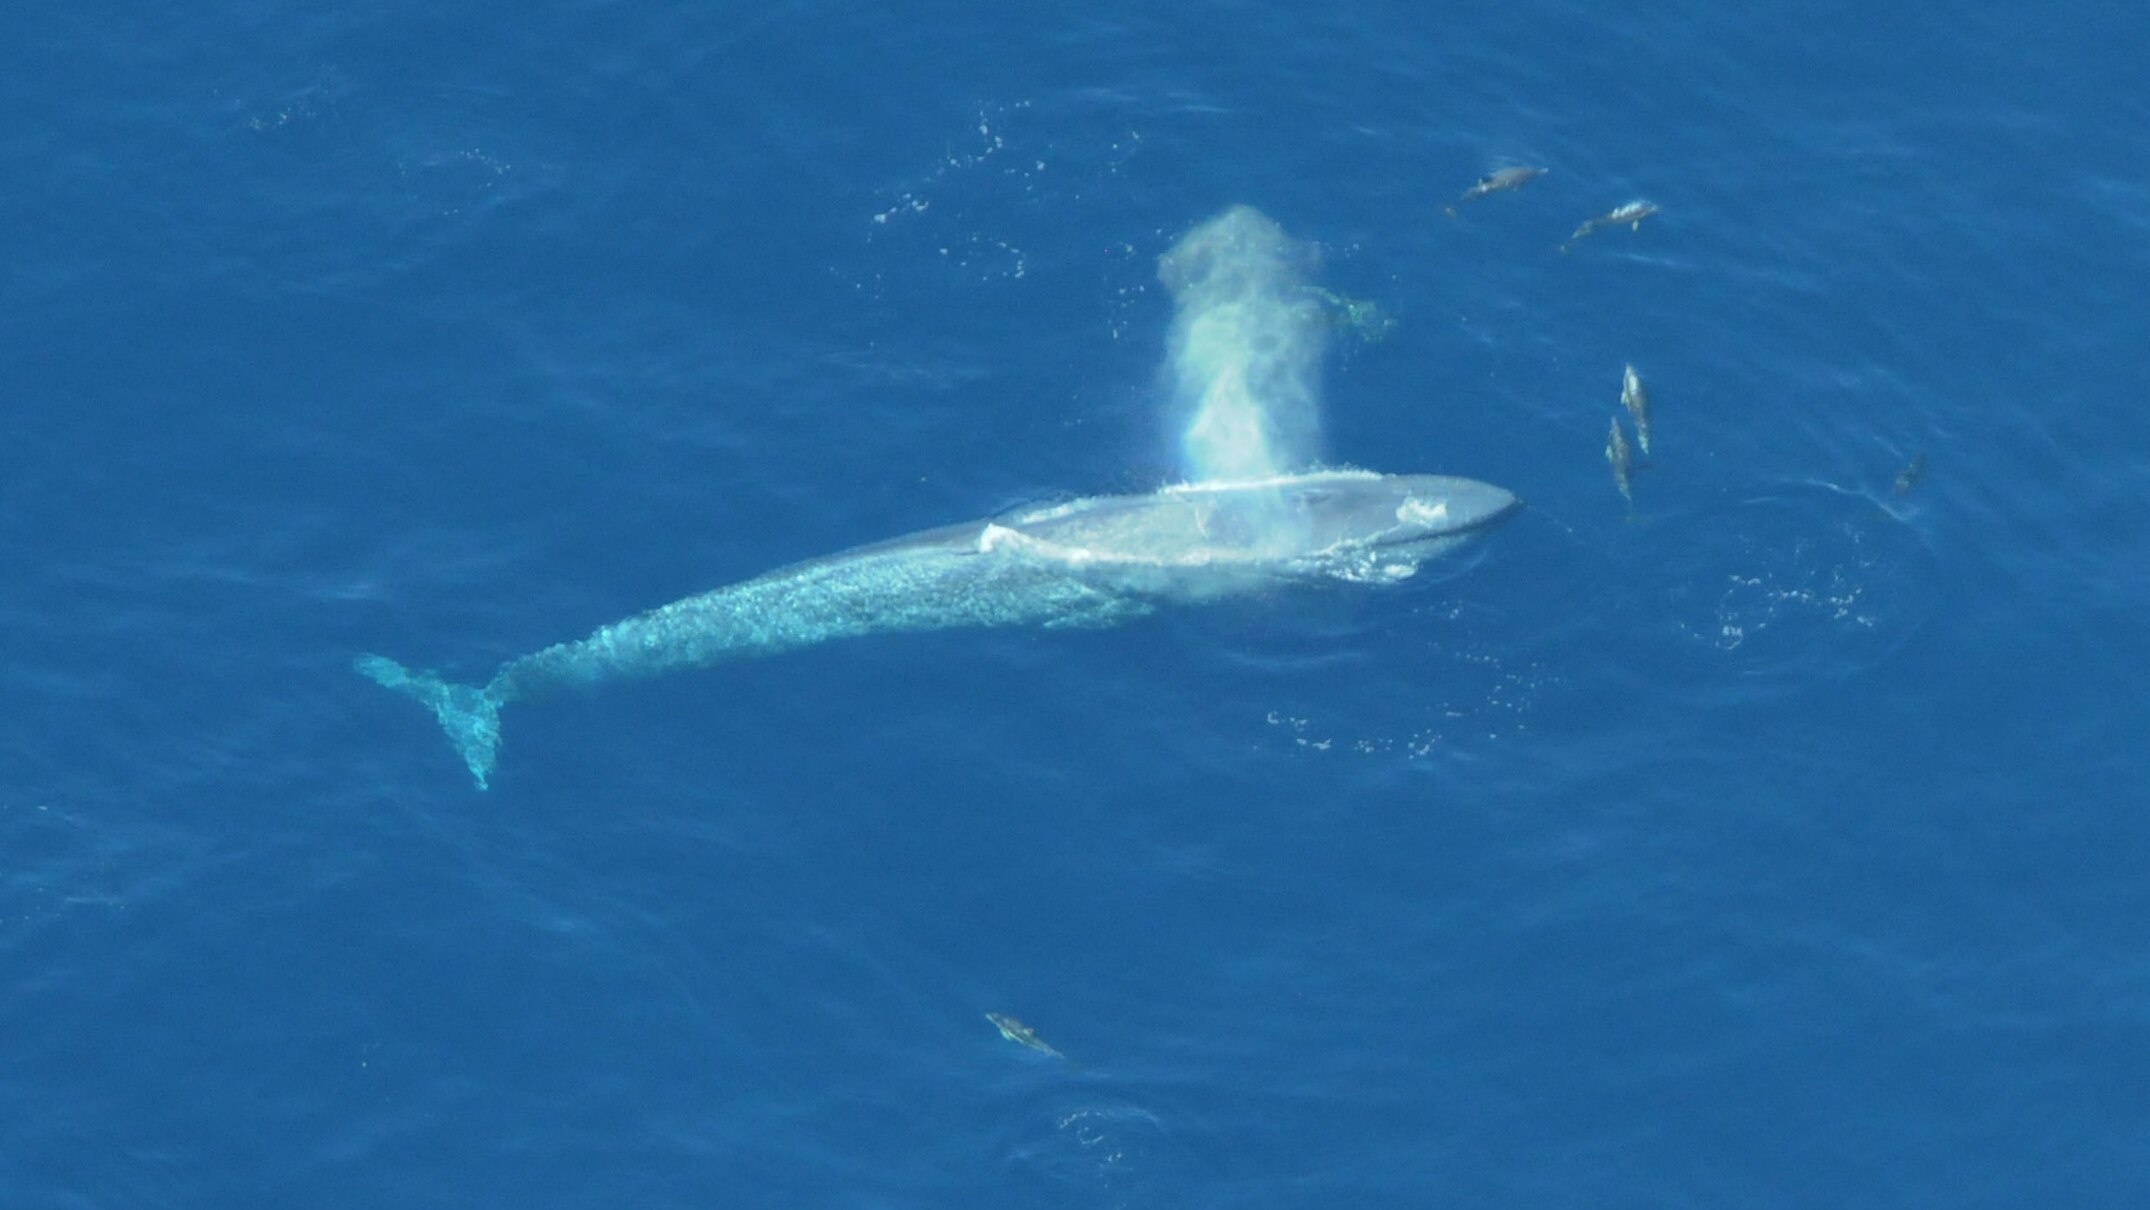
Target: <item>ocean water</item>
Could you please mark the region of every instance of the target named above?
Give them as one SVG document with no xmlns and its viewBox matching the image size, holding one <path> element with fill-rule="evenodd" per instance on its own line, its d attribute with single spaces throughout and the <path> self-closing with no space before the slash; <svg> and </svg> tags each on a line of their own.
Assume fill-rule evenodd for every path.
<svg viewBox="0 0 2150 1210">
<path fill-rule="evenodd" d="M 18 12 L 0 51 L 4 335 L 0 352 L 0 1207 L 507 1207 L 2142 1206 L 2150 1196 L 2149 427 L 2142 348 L 2150 317 L 2150 17 L 2127 5 L 1884 11 L 1842 4 L 1156 5 L 506 5 L 111 5 Z M 888 636 L 514 707 L 491 790 L 479 793 L 423 712 L 351 673 L 367 650 L 479 680 L 502 660 L 785 562 L 1067 494 L 1147 490 L 1175 476 L 1159 254 L 1230 204 L 1253 204 L 1322 251 L 1321 283 L 1395 319 L 1384 340 L 1340 339 L 1323 368 L 1326 462 L 1485 478 L 1528 498 L 1519 520 L 1398 587 L 1280 592 L 1101 629 Z M 1623 503 L 1600 453 L 1627 362 L 1652 391 L 1654 449 Z M 1526 187 L 1442 211 L 1474 178 L 1509 162 L 1550 167 Z M 1640 196 L 1662 213 L 1558 248 L 1579 221 Z M 1020 1016 L 1064 1058 L 1011 1045 L 984 1013 Z"/>
</svg>

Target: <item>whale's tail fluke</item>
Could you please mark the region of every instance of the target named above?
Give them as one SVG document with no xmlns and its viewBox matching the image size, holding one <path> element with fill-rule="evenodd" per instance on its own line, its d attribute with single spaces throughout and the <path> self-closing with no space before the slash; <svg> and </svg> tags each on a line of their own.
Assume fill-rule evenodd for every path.
<svg viewBox="0 0 2150 1210">
<path fill-rule="evenodd" d="M 428 706 L 467 765 L 479 789 L 484 790 L 495 760 L 499 739 L 499 699 L 483 687 L 449 683 L 429 673 L 413 673 L 398 662 L 379 655 L 363 655 L 353 663 L 356 671 L 383 686 L 409 695 Z"/>
</svg>

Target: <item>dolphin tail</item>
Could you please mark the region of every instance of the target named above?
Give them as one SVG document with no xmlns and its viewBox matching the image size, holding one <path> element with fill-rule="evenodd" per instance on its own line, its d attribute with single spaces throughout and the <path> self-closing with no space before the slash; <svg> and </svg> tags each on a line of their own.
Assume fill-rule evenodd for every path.
<svg viewBox="0 0 2150 1210">
<path fill-rule="evenodd" d="M 501 700 L 485 687 L 453 684 L 429 673 L 413 673 L 398 662 L 379 655 L 363 655 L 353 663 L 356 671 L 384 687 L 409 695 L 430 708 L 452 744 L 464 760 L 479 789 L 484 790 L 495 759 L 500 736 L 499 715 Z"/>
</svg>

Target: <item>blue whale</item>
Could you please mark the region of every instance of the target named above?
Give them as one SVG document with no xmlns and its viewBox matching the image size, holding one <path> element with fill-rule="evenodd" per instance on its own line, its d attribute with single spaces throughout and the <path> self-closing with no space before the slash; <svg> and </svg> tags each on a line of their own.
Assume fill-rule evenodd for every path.
<svg viewBox="0 0 2150 1210">
<path fill-rule="evenodd" d="M 482 790 L 496 762 L 501 707 L 548 691 L 780 653 L 836 639 L 869 634 L 999 626 L 1103 627 L 1144 616 L 1162 604 L 1202 602 L 1302 582 L 1391 583 L 1408 577 L 1425 561 L 1500 523 L 1522 506 L 1508 490 L 1465 478 L 1330 470 L 1257 480 L 1177 485 L 1146 494 L 1084 498 L 924 531 L 778 569 L 607 625 L 591 635 L 508 661 L 483 685 L 455 684 L 374 654 L 356 660 L 357 671 L 430 707 Z"/>
</svg>

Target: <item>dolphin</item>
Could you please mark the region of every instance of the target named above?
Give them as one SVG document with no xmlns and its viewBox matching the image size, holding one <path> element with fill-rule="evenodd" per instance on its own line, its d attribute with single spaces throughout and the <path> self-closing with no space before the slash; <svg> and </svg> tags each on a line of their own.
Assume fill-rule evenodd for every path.
<svg viewBox="0 0 2150 1210">
<path fill-rule="evenodd" d="M 1456 216 L 1458 206 L 1492 193 L 1516 189 L 1550 170 L 1543 167 L 1529 166 L 1511 166 L 1498 169 L 1480 178 L 1459 197 L 1456 202 L 1445 207 L 1445 212 L 1452 217 Z"/>
<path fill-rule="evenodd" d="M 1146 494 L 1083 498 L 924 531 L 781 568 L 604 626 L 588 636 L 508 661 L 484 685 L 456 684 L 375 654 L 356 659 L 357 672 L 431 709 L 482 791 L 496 763 L 501 707 L 548 692 L 789 651 L 841 638 L 966 627 L 1106 627 L 1140 617 L 1167 603 L 1199 603 L 1300 582 L 1390 583 L 1410 577 L 1419 565 L 1514 515 L 1522 501 L 1505 489 L 1465 478 L 1325 470 L 1259 479 L 1184 483 Z"/>
</svg>

